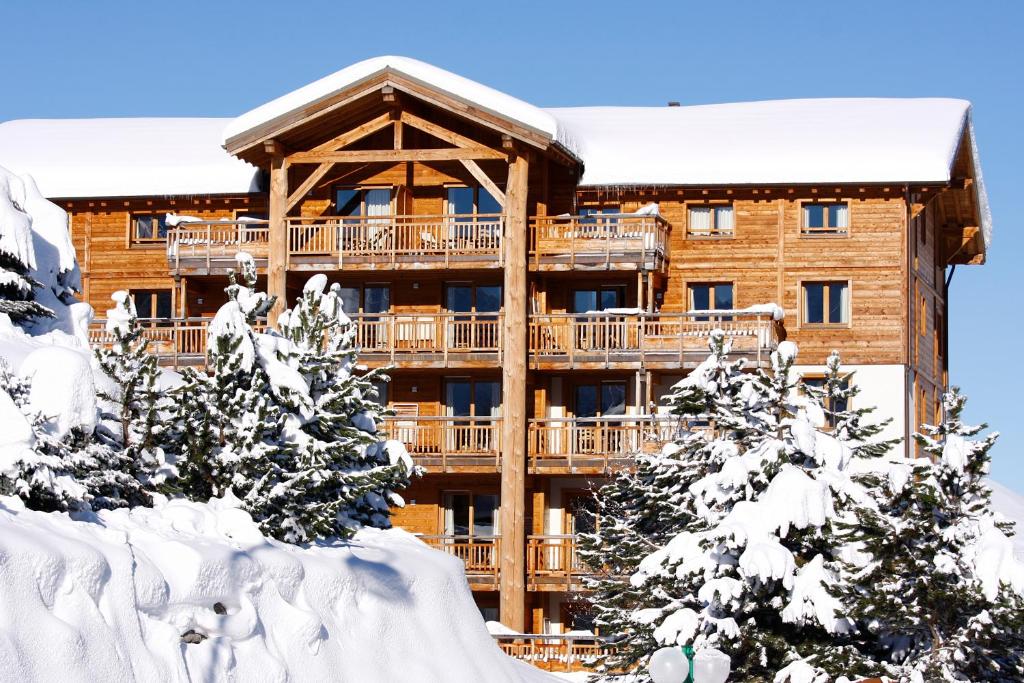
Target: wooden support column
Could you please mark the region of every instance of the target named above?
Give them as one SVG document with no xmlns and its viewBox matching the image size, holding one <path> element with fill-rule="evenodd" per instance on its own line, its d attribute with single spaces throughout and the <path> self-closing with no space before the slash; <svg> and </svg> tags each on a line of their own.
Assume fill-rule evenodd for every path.
<svg viewBox="0 0 1024 683">
<path fill-rule="evenodd" d="M 503 401 L 500 530 L 501 537 L 500 570 L 500 621 L 517 632 L 525 632 L 525 519 L 526 421 L 527 309 L 527 203 L 529 162 L 527 157 L 513 153 L 506 187 L 504 251 L 504 318 L 503 329 L 505 354 L 502 372 Z"/>
<path fill-rule="evenodd" d="M 271 154 L 270 171 L 269 210 L 268 295 L 278 297 L 268 316 L 269 326 L 275 326 L 279 315 L 286 307 L 286 272 L 288 251 L 287 228 L 285 219 L 288 205 L 288 167 L 281 146 L 273 141 L 266 143 L 266 150 Z"/>
</svg>

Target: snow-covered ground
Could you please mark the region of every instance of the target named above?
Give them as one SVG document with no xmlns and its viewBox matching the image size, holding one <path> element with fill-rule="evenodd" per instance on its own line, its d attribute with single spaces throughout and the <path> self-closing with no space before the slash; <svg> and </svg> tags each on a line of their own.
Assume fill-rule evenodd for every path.
<svg viewBox="0 0 1024 683">
<path fill-rule="evenodd" d="M 994 509 L 1002 514 L 1010 521 L 1016 522 L 1016 532 L 1013 538 L 1014 552 L 1017 558 L 1024 561 L 1024 495 L 1017 492 L 993 480 L 989 480 L 988 483 L 992 490 L 992 504 Z"/>
</svg>

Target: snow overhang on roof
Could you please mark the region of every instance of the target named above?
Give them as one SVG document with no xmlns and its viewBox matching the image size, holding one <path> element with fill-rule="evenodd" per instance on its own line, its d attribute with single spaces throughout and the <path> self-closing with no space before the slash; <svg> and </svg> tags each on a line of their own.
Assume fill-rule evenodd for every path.
<svg viewBox="0 0 1024 683">
<path fill-rule="evenodd" d="M 382 56 L 361 61 L 266 103 L 234 119 L 224 128 L 222 142 L 233 154 L 263 139 L 268 138 L 294 124 L 293 115 L 330 106 L 333 98 L 347 92 L 358 91 L 359 86 L 389 75 L 399 76 L 425 89 L 443 94 L 471 107 L 518 125 L 546 142 L 557 141 L 558 123 L 553 115 L 541 108 L 474 81 L 429 64 L 411 58 L 396 56 Z M 400 89 L 402 84 L 387 82 Z"/>
<path fill-rule="evenodd" d="M 42 194 L 49 198 L 74 198 L 227 194 L 242 194 L 259 191 L 259 169 L 228 154 L 220 146 L 221 132 L 228 119 L 212 118 L 110 118 L 106 119 L 26 119 L 0 123 L 0 164 L 16 173 L 32 175 Z"/>
</svg>

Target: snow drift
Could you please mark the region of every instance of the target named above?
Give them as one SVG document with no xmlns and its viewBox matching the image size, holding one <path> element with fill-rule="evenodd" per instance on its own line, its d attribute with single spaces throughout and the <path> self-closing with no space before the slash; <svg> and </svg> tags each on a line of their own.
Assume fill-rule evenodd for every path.
<svg viewBox="0 0 1024 683">
<path fill-rule="evenodd" d="M 63 514 L 26 511 L 19 498 L 3 497 L 0 504 L 0 666 L 6 679 L 25 681 L 287 681 L 550 681 L 548 675 L 505 656 L 489 635 L 474 604 L 458 559 L 431 549 L 403 530 L 362 530 L 351 542 L 302 548 L 263 537 L 249 517 L 226 499 L 203 504 L 174 500 L 155 508 L 109 511 L 74 520 Z"/>
</svg>

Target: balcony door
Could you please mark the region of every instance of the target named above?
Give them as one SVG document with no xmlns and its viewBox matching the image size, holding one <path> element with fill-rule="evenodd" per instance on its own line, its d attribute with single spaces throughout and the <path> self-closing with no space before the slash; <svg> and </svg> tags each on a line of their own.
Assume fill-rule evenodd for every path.
<svg viewBox="0 0 1024 683">
<path fill-rule="evenodd" d="M 577 314 L 598 312 L 625 307 L 625 287 L 616 285 L 590 289 L 573 290 L 572 312 Z"/>
<path fill-rule="evenodd" d="M 369 284 L 362 287 L 341 287 L 340 295 L 344 312 L 350 317 L 358 320 L 357 331 L 357 339 L 361 348 L 368 352 L 389 352 L 388 319 L 379 315 L 390 312 L 390 286 L 385 284 Z"/>
<path fill-rule="evenodd" d="M 370 251 L 386 248 L 388 244 L 389 227 L 393 193 L 391 188 L 335 188 L 334 213 L 341 218 L 341 231 L 339 235 L 339 245 L 341 249 L 352 251 Z"/>
<path fill-rule="evenodd" d="M 497 227 L 496 215 L 501 214 L 502 208 L 494 197 L 484 188 L 477 186 L 449 186 L 446 192 L 445 213 L 448 224 L 448 239 L 454 248 L 473 249 L 493 243 L 495 235 L 489 233 Z"/>
<path fill-rule="evenodd" d="M 445 543 L 452 553 L 464 561 L 467 572 L 491 572 L 497 567 L 498 555 L 494 539 L 499 536 L 499 496 L 495 494 L 487 494 L 464 491 L 447 491 L 442 496 Z"/>
<path fill-rule="evenodd" d="M 573 430 L 574 444 L 577 453 L 607 454 L 618 455 L 624 454 L 626 443 L 623 422 L 614 419 L 606 420 L 600 419 L 624 415 L 626 406 L 626 381 L 611 381 L 609 382 L 580 384 L 575 387 L 574 398 L 574 413 L 577 421 Z"/>
<path fill-rule="evenodd" d="M 445 289 L 445 306 L 447 312 L 456 314 L 449 320 L 448 338 L 450 348 L 470 350 L 479 349 L 496 349 L 498 345 L 499 328 L 498 317 L 502 304 L 502 285 L 475 285 L 468 283 L 449 283 Z"/>
<path fill-rule="evenodd" d="M 448 431 L 447 442 L 448 450 L 452 452 L 479 453 L 493 453 L 497 444 L 497 432 L 499 425 L 492 419 L 464 419 L 468 418 L 498 418 L 501 414 L 501 383 L 497 381 L 484 381 L 458 378 L 445 380 L 445 414 L 454 418 Z"/>
</svg>

